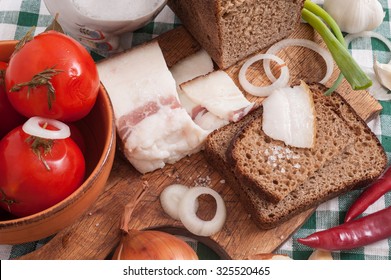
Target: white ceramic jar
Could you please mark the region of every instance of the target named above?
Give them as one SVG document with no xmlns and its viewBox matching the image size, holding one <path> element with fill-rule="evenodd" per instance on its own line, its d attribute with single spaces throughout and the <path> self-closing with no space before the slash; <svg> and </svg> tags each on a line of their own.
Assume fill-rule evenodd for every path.
<svg viewBox="0 0 391 280">
<path fill-rule="evenodd" d="M 57 14 L 57 19 L 65 32 L 79 41 L 90 49 L 102 55 L 106 56 L 123 50 L 124 46 L 121 42 L 121 36 L 138 29 L 144 26 L 152 20 L 163 8 L 166 4 L 167 0 L 125 0 L 119 1 L 97 0 L 43 0 L 48 10 L 54 18 Z"/>
</svg>

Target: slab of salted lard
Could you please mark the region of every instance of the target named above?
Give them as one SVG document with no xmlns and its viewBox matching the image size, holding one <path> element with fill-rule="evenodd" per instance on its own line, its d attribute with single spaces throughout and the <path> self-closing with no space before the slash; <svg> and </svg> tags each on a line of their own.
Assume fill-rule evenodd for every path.
<svg viewBox="0 0 391 280">
<path fill-rule="evenodd" d="M 303 81 L 300 86 L 289 87 L 277 89 L 270 94 L 263 102 L 263 117 L 262 130 L 271 138 L 283 141 L 288 145 L 303 148 L 312 148 L 315 142 L 316 126 L 315 108 L 312 93 L 308 86 Z"/>
<path fill-rule="evenodd" d="M 188 81 L 200 76 L 206 75 L 214 70 L 213 62 L 211 58 L 205 50 L 201 49 L 201 50 L 181 60 L 174 65 L 169 69 L 172 74 L 174 79 L 176 83 L 178 96 L 182 106 L 183 106 L 192 118 L 193 120 L 200 110 L 200 105 L 194 102 L 186 96 L 180 87 L 180 83 L 181 84 Z"/>
<path fill-rule="evenodd" d="M 164 167 L 166 163 L 174 163 L 184 157 L 200 150 L 208 133 L 195 124 L 180 103 L 177 95 L 175 82 L 167 66 L 160 48 L 157 42 L 137 47 L 129 51 L 99 62 L 98 69 L 101 80 L 109 95 L 113 105 L 117 131 L 120 138 L 124 154 L 134 167 L 141 173 L 146 173 Z"/>
<path fill-rule="evenodd" d="M 196 77 L 206 75 L 214 70 L 213 62 L 211 58 L 205 50 L 201 49 L 195 53 L 181 60 L 171 67 L 170 70 L 176 82 L 177 86 L 184 82 L 194 79 Z"/>
<path fill-rule="evenodd" d="M 201 50 L 181 60 L 169 69 L 170 70 L 176 82 L 178 95 L 182 106 L 184 107 L 195 123 L 205 130 L 212 131 L 228 124 L 228 121 L 218 117 L 209 111 L 200 104 L 192 101 L 182 90 L 179 85 L 197 77 L 206 75 L 214 70 L 213 62 L 211 58 L 205 50 L 201 48 Z"/>
<path fill-rule="evenodd" d="M 243 94 L 226 72 L 222 70 L 218 70 L 192 80 L 181 84 L 180 86 L 184 93 L 194 102 L 199 104 L 210 112 L 222 119 L 235 122 L 239 120 L 249 112 L 253 108 L 254 104 L 247 100 Z"/>
</svg>

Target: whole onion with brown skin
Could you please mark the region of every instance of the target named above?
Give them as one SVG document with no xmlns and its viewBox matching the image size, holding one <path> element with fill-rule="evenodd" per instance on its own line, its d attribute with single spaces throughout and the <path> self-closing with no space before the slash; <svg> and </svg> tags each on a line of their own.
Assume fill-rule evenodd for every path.
<svg viewBox="0 0 391 280">
<path fill-rule="evenodd" d="M 183 240 L 175 236 L 162 231 L 150 230 L 143 231 L 135 230 L 131 230 L 123 236 L 121 241 L 114 254 L 113 259 L 128 260 L 198 260 L 198 257 L 193 249 Z"/>
<path fill-rule="evenodd" d="M 135 195 L 135 200 L 130 202 L 125 208 L 121 223 L 121 229 L 123 233 L 120 242 L 115 251 L 112 259 L 121 260 L 198 260 L 198 257 L 194 250 L 183 240 L 175 236 L 165 232 L 156 230 L 141 230 L 129 229 L 129 225 L 130 217 L 136 205 L 141 199 L 145 192 L 145 188 L 143 188 Z"/>
</svg>

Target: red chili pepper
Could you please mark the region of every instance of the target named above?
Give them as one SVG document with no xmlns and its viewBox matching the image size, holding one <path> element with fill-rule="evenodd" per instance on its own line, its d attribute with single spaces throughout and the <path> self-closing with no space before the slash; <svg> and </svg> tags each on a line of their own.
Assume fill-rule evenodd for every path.
<svg viewBox="0 0 391 280">
<path fill-rule="evenodd" d="M 391 236 L 391 206 L 371 214 L 355 220 L 352 220 L 348 222 L 332 228 L 314 233 L 304 238 L 299 238 L 298 242 L 313 248 L 332 251 L 341 250 L 349 250 L 355 248 L 364 246 L 387 238 Z"/>
<path fill-rule="evenodd" d="M 391 167 L 389 167 L 373 184 L 366 188 L 358 198 L 351 206 L 348 211 L 345 217 L 345 223 L 355 218 L 364 212 L 366 209 L 383 195 L 389 191 L 391 191 Z"/>
</svg>

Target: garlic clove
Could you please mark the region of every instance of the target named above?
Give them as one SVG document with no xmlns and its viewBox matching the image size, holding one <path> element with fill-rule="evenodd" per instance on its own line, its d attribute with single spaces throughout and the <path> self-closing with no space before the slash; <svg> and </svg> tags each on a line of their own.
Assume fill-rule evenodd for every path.
<svg viewBox="0 0 391 280">
<path fill-rule="evenodd" d="M 247 260 L 293 260 L 292 258 L 285 254 L 264 253 L 259 253 L 259 254 L 252 255 L 248 257 L 247 256 Z"/>
<path fill-rule="evenodd" d="M 318 250 L 314 250 L 308 259 L 309 260 L 333 260 L 333 258 L 330 251 L 321 250 L 317 249 Z"/>
<path fill-rule="evenodd" d="M 390 90 L 391 90 L 391 65 L 389 64 L 385 64 L 379 63 L 375 58 L 373 68 L 377 79 L 380 83 L 383 86 Z"/>
</svg>

